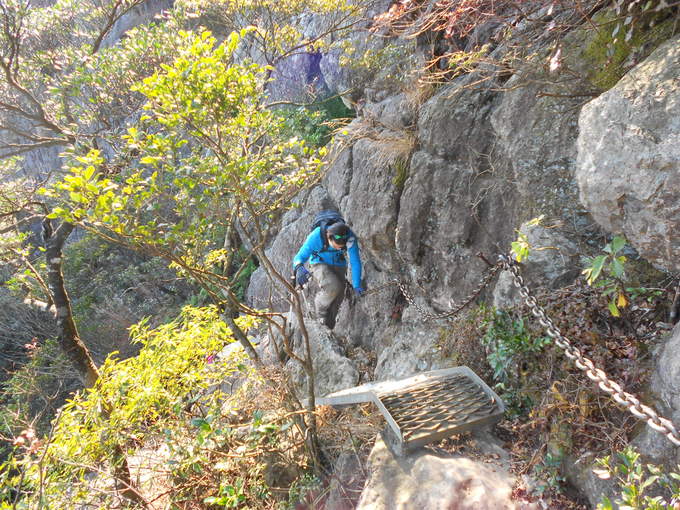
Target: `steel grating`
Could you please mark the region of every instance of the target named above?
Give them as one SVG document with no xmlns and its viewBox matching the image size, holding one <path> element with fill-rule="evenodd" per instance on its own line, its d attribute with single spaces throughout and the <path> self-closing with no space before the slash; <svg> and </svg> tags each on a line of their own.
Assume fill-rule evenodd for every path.
<svg viewBox="0 0 680 510">
<path fill-rule="evenodd" d="M 372 383 L 337 392 L 317 400 L 317 404 L 340 406 L 365 402 L 373 402 L 383 414 L 388 425 L 382 436 L 395 453 L 399 454 L 452 435 L 501 421 L 505 408 L 502 401 L 468 366 L 448 369 L 426 372 L 403 380 Z"/>
</svg>

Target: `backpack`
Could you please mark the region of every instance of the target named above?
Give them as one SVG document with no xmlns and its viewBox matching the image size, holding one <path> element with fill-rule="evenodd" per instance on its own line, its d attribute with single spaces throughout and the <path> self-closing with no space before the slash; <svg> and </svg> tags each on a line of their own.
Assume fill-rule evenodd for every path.
<svg viewBox="0 0 680 510">
<path fill-rule="evenodd" d="M 346 223 L 344 219 L 337 211 L 329 210 L 324 210 L 317 214 L 311 227 L 310 231 L 312 231 L 318 227 L 320 227 L 320 233 L 323 245 L 322 252 L 328 249 L 328 242 L 326 234 L 326 229 L 331 225 L 338 222 Z"/>
</svg>

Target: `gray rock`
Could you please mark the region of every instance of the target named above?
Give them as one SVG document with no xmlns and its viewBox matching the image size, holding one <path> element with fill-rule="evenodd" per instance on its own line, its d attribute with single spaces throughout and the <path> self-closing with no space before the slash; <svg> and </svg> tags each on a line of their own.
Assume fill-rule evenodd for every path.
<svg viewBox="0 0 680 510">
<path fill-rule="evenodd" d="M 272 80 L 266 88 L 271 101 L 281 101 L 304 102 L 317 99 L 321 100 L 327 98 L 330 94 L 320 69 L 320 62 L 323 55 L 319 52 L 315 53 L 306 52 L 293 54 L 276 64 L 271 76 Z"/>
<path fill-rule="evenodd" d="M 315 391 L 317 396 L 324 396 L 339 390 L 356 386 L 359 380 L 359 375 L 353 363 L 345 355 L 344 351 L 331 331 L 326 327 L 312 320 L 306 320 L 305 324 L 309 334 L 315 377 Z M 301 398 L 306 398 L 307 392 L 307 377 L 299 363 L 294 360 L 289 360 L 286 365 L 299 391 Z M 299 328 L 293 325 L 295 351 L 303 357 L 304 349 Z"/>
<path fill-rule="evenodd" d="M 440 368 L 445 368 L 437 363 L 435 344 L 437 337 L 436 327 L 425 327 L 421 320 L 412 323 L 389 327 L 381 336 L 379 344 L 385 346 L 379 351 L 375 372 L 375 380 L 398 379 L 407 377 L 419 372 Z"/>
<path fill-rule="evenodd" d="M 569 284 L 579 275 L 580 271 L 578 256 L 580 252 L 577 243 L 570 239 L 558 228 L 541 225 L 532 226 L 525 222 L 518 231 L 526 236 L 530 247 L 530 256 L 523 262 L 522 275 L 526 284 L 532 289 L 537 287 L 558 288 Z M 521 297 L 510 273 L 504 270 L 499 276 L 493 294 L 493 305 L 498 308 L 507 308 L 519 304 Z"/>
<path fill-rule="evenodd" d="M 600 225 L 610 232 L 623 233 L 639 253 L 658 268 L 674 271 L 680 270 L 680 260 L 677 256 L 680 245 L 680 80 L 680 38 L 676 37 L 660 47 L 646 60 L 631 71 L 614 87 L 585 106 L 579 119 L 578 155 L 576 176 L 580 190 L 580 199 Z"/>
<path fill-rule="evenodd" d="M 373 119 L 385 128 L 396 131 L 412 127 L 415 121 L 415 105 L 411 103 L 405 93 L 402 93 L 389 97 L 378 103 L 373 103 L 367 104 L 363 112 L 364 116 Z"/>
<path fill-rule="evenodd" d="M 342 210 L 353 229 L 358 234 L 362 253 L 384 268 L 394 267 L 394 261 L 390 254 L 394 245 L 394 230 L 396 226 L 397 207 L 400 191 L 393 181 L 393 153 L 390 147 L 378 141 L 362 138 L 353 145 L 352 163 L 353 171 L 348 194 L 342 204 Z"/>
<path fill-rule="evenodd" d="M 663 345 L 659 356 L 657 366 L 652 378 L 651 390 L 655 402 L 653 407 L 666 418 L 671 420 L 677 429 L 680 429 L 680 323 L 673 330 Z M 635 440 L 635 444 L 650 462 L 666 465 L 670 468 L 675 468 L 680 462 L 680 450 L 676 447 L 665 437 L 646 426 Z"/>
<path fill-rule="evenodd" d="M 609 497 L 612 501 L 617 495 L 614 480 L 601 478 L 596 475 L 593 469 L 597 467 L 595 463 L 597 456 L 590 452 L 585 452 L 578 458 L 567 458 L 563 463 L 566 478 L 569 483 L 578 488 L 580 492 L 586 496 L 593 509 L 602 502 L 603 497 Z"/>
<path fill-rule="evenodd" d="M 496 150 L 505 157 L 510 164 L 522 206 L 524 220 L 543 214 L 560 218 L 570 218 L 575 214 L 583 214 L 583 209 L 578 202 L 578 190 L 573 175 L 576 155 L 575 144 L 578 131 L 577 120 L 581 98 L 551 97 L 545 94 L 551 92 L 550 86 L 545 84 L 546 76 L 529 74 L 513 76 L 507 83 L 508 90 L 502 95 L 500 103 L 491 116 L 491 120 L 498 144 Z M 563 91 L 556 90 L 556 96 L 561 96 Z"/>
<path fill-rule="evenodd" d="M 533 505 L 512 501 L 512 490 L 515 480 L 501 466 L 463 457 L 439 456 L 425 450 L 420 450 L 402 458 L 395 458 L 382 441 L 378 439 L 370 455 L 368 463 L 369 477 L 356 510 L 411 510 L 415 509 L 440 510 L 454 509 L 463 510 L 488 510 L 533 509 Z"/>
</svg>

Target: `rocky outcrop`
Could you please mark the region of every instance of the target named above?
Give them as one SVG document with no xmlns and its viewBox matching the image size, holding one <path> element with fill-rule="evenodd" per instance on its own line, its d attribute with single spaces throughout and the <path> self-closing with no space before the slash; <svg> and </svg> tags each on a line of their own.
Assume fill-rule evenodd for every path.
<svg viewBox="0 0 680 510">
<path fill-rule="evenodd" d="M 677 429 L 680 422 L 680 325 L 679 323 L 659 348 L 658 357 L 658 363 L 652 379 L 652 390 L 656 409 L 675 424 Z M 669 469 L 674 469 L 680 462 L 680 449 L 672 449 L 667 438 L 646 426 L 635 441 L 640 450 L 645 453 L 646 457 L 655 463 L 668 465 Z"/>
<path fill-rule="evenodd" d="M 680 245 L 680 90 L 680 38 L 676 37 L 660 47 L 645 61 L 632 70 L 614 87 L 586 105 L 579 118 L 578 161 L 576 174 L 582 203 L 589 209 L 597 222 L 609 232 L 624 234 L 642 256 L 659 268 L 671 271 L 680 271 L 680 260 L 677 256 Z"/>
<path fill-rule="evenodd" d="M 528 221 L 519 228 L 519 235 L 525 236 L 530 249 L 530 255 L 523 265 L 522 272 L 525 282 L 530 288 L 543 287 L 556 289 L 571 283 L 578 275 L 580 271 L 578 258 L 580 251 L 578 246 L 575 242 L 565 235 L 560 225 L 533 225 Z M 519 304 L 520 297 L 519 290 L 515 285 L 511 274 L 503 271 L 499 276 L 493 294 L 493 304 L 498 308 L 509 308 Z"/>
<path fill-rule="evenodd" d="M 476 460 L 468 457 L 439 454 L 430 451 L 420 450 L 404 457 L 395 457 L 381 440 L 377 440 L 368 460 L 369 476 L 356 510 L 410 510 L 414 509 L 443 510 L 449 509 L 470 510 L 532 510 L 536 507 L 530 503 L 513 500 L 512 491 L 515 481 L 501 465 L 478 456 Z"/>
<path fill-rule="evenodd" d="M 340 344 L 337 337 L 328 328 L 314 320 L 307 320 L 305 324 L 309 335 L 311 351 L 313 362 L 315 391 L 317 396 L 324 396 L 339 390 L 350 388 L 357 385 L 359 380 L 359 374 L 353 362 L 347 358 L 344 348 Z M 299 362 L 291 359 L 287 363 L 286 367 L 296 385 L 300 390 L 301 398 L 306 398 L 308 381 L 305 373 Z M 295 350 L 300 357 L 304 357 L 304 348 L 299 328 L 293 323 L 292 328 L 293 332 L 292 341 Z"/>
<path fill-rule="evenodd" d="M 478 76 L 461 77 L 438 87 L 431 97 L 416 96 L 412 90 L 381 90 L 366 76 L 352 75 L 351 69 L 325 74 L 330 89 L 354 86 L 353 103 L 361 105 L 358 117 L 348 126 L 320 185 L 297 199 L 301 207 L 284 215 L 281 233 L 267 249 L 276 266 L 289 272 L 291 260 L 307 234 L 314 214 L 322 208 L 339 208 L 358 235 L 368 289 L 384 286 L 381 291 L 341 308 L 334 334 L 376 353 L 375 380 L 405 377 L 421 371 L 447 367 L 436 347 L 442 323 L 424 320 L 412 304 L 434 312 L 445 311 L 476 287 L 487 266 L 476 254 L 491 255 L 507 251 L 520 230 L 531 246 L 531 255 L 522 268 L 529 287 L 559 288 L 572 282 L 582 270 L 581 256 L 589 252 L 595 234 L 610 233 L 624 233 L 641 255 L 663 269 L 678 271 L 680 264 L 673 256 L 680 246 L 680 196 L 680 81 L 680 52 L 677 38 L 663 46 L 608 92 L 585 104 L 591 92 L 582 69 L 572 62 L 569 77 L 548 71 L 540 60 L 508 78 L 477 83 Z M 473 489 L 505 492 L 506 483 L 483 471 L 497 488 L 467 485 L 465 474 L 479 469 L 468 459 L 443 459 L 422 453 L 405 464 L 389 460 L 379 445 L 371 459 L 371 475 L 359 508 L 399 508 L 401 493 L 411 498 L 409 507 L 446 508 L 457 488 L 456 508 L 485 508 L 474 500 Z M 675 371 L 680 334 L 676 332 L 662 352 L 653 389 L 660 410 L 678 421 L 680 405 Z M 518 297 L 509 275 L 503 274 L 484 296 L 500 308 L 516 305 Z M 650 430 L 637 439 L 656 459 L 672 456 L 669 442 Z M 597 502 L 606 491 L 586 468 L 569 476 Z M 267 289 L 262 273 L 255 273 L 248 295 L 254 306 L 267 301 Z M 390 281 L 397 278 L 414 290 L 413 303 L 407 301 Z M 513 508 L 504 493 L 488 508 Z M 527 220 L 545 214 L 543 225 L 530 228 Z M 581 32 L 568 42 L 575 48 L 583 45 Z M 578 466 L 585 466 L 592 460 L 583 458 Z"/>
</svg>

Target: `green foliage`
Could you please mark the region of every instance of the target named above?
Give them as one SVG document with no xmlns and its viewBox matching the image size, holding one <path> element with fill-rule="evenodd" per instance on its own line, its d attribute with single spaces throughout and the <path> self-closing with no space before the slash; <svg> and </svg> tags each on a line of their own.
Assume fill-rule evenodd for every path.
<svg viewBox="0 0 680 510">
<path fill-rule="evenodd" d="M 494 379 L 503 382 L 509 379 L 511 370 L 515 368 L 519 359 L 523 354 L 540 352 L 544 346 L 551 343 L 550 337 L 533 337 L 526 327 L 524 317 L 514 317 L 508 312 L 498 309 L 487 324 L 486 332 L 482 340 L 483 344 L 490 350 L 487 358 L 493 370 Z"/>
<path fill-rule="evenodd" d="M 199 17 L 199 24 L 216 32 L 220 30 L 239 31 L 251 25 L 257 20 L 257 29 L 249 35 L 248 44 L 240 50 L 247 56 L 263 58 L 270 65 L 291 54 L 312 50 L 317 51 L 326 49 L 333 40 L 340 38 L 342 33 L 350 30 L 354 27 L 353 23 L 361 14 L 362 0 L 341 3 L 331 0 L 241 0 L 237 2 L 233 0 L 181 0 L 175 2 L 176 8 L 183 10 L 190 16 Z M 316 32 L 325 36 L 308 40 L 300 29 L 300 17 L 315 15 Z"/>
<path fill-rule="evenodd" d="M 237 508 L 246 501 L 246 495 L 243 488 L 244 482 L 240 477 L 234 484 L 224 484 L 220 485 L 219 491 L 217 496 L 205 498 L 204 502 L 211 505 L 215 505 L 222 508 Z"/>
<path fill-rule="evenodd" d="M 531 249 L 527 234 L 520 231 L 517 231 L 518 236 L 516 241 L 511 242 L 511 253 L 514 255 L 517 262 L 521 262 L 529 257 Z M 540 225 L 544 217 L 543 215 L 532 219 L 525 225 L 529 228 Z"/>
<path fill-rule="evenodd" d="M 281 108 L 278 112 L 282 115 L 283 121 L 282 136 L 295 137 L 300 138 L 308 146 L 314 148 L 322 148 L 330 142 L 334 130 L 350 118 L 354 116 L 354 112 L 345 106 L 339 96 L 331 99 L 306 106 Z"/>
<path fill-rule="evenodd" d="M 181 20 L 170 15 L 163 23 L 141 26 L 130 30 L 119 44 L 102 49 L 93 55 L 88 54 L 91 48 L 84 46 L 68 49 L 63 49 L 60 58 L 67 59 L 74 64 L 68 73 L 53 82 L 48 90 L 52 97 L 62 98 L 63 112 L 66 120 L 76 118 L 80 124 L 95 124 L 104 119 L 111 124 L 118 124 L 131 114 L 141 108 L 145 97 L 133 91 L 134 85 L 174 58 L 182 41 L 178 33 Z M 110 143 L 119 146 L 121 138 L 117 130 L 103 132 Z M 84 96 L 79 102 L 72 99 Z"/>
<path fill-rule="evenodd" d="M 616 236 L 603 249 L 605 254 L 594 257 L 587 262 L 588 266 L 582 271 L 589 285 L 593 285 L 602 289 L 602 295 L 610 297 L 608 308 L 612 316 L 620 317 L 622 309 L 626 307 L 630 301 L 629 293 L 635 289 L 625 287 L 626 280 L 625 265 L 627 258 L 621 252 L 626 244 L 626 240 L 620 236 Z"/>
<path fill-rule="evenodd" d="M 199 309 L 186 307 L 176 320 L 155 329 L 149 329 L 144 321 L 131 328 L 131 336 L 143 346 L 138 356 L 120 361 L 111 355 L 100 369 L 101 376 L 94 387 L 73 397 L 62 409 L 54 425 L 51 441 L 40 454 L 41 462 L 37 464 L 38 452 L 29 452 L 20 460 L 28 499 L 42 483 L 45 498 L 55 507 L 66 508 L 79 500 L 88 501 L 88 473 L 105 471 L 107 463 L 117 463 L 117 451 L 158 436 L 180 416 L 187 405 L 205 399 L 204 406 L 221 396 L 220 392 L 205 392 L 210 386 L 239 370 L 243 357 L 242 353 L 235 358 L 215 359 L 213 354 L 232 340 L 231 333 L 213 307 Z M 255 324 L 250 318 L 236 319 L 242 329 L 247 332 Z"/>
<path fill-rule="evenodd" d="M 296 510 L 299 506 L 300 502 L 305 501 L 306 496 L 311 493 L 320 488 L 322 484 L 318 477 L 308 473 L 306 473 L 292 484 L 288 492 L 288 501 L 282 503 L 281 510 Z"/>
<path fill-rule="evenodd" d="M 255 260 L 246 253 L 244 249 L 240 249 L 238 254 L 239 256 L 235 262 L 236 265 L 242 268 L 233 287 L 234 293 L 240 301 L 244 301 L 246 292 L 251 276 L 258 266 Z"/>
<path fill-rule="evenodd" d="M 613 502 L 605 496 L 597 507 L 598 510 L 612 510 L 616 508 L 631 510 L 664 510 L 670 508 L 675 508 L 680 500 L 680 475 L 678 471 L 668 472 L 662 468 L 654 465 L 641 463 L 639 452 L 633 446 L 628 446 L 622 451 L 617 453 L 617 460 L 609 456 L 597 460 L 598 468 L 593 471 L 602 478 L 607 479 L 614 477 L 621 493 Z M 653 496 L 649 493 L 657 493 Z"/>
<path fill-rule="evenodd" d="M 493 378 L 497 383 L 496 387 L 508 404 L 511 414 L 522 414 L 531 404 L 531 399 L 522 389 L 521 379 L 526 366 L 535 360 L 536 354 L 540 353 L 546 345 L 551 343 L 550 337 L 538 337 L 533 335 L 527 330 L 524 317 L 517 317 L 506 311 L 496 310 L 490 318 L 485 321 L 484 326 L 486 330 L 481 342 L 487 348 L 487 360 L 493 371 Z"/>
<path fill-rule="evenodd" d="M 284 121 L 284 132 L 288 132 L 291 137 L 298 137 L 311 147 L 322 147 L 327 144 L 330 139 L 331 133 L 331 128 L 325 115 L 320 111 L 311 111 L 305 107 L 299 107 L 295 108 L 285 108 L 281 110 Z"/>
<path fill-rule="evenodd" d="M 550 491 L 560 492 L 565 481 L 565 477 L 561 473 L 561 468 L 563 457 L 558 455 L 554 455 L 548 452 L 545 456 L 541 463 L 534 466 L 533 472 L 536 479 L 539 480 L 533 492 L 540 497 Z"/>
<path fill-rule="evenodd" d="M 267 69 L 255 64 L 233 62 L 233 55 L 244 33 L 234 33 L 223 43 L 216 46 L 216 40 L 208 33 L 180 32 L 181 42 L 175 61 L 134 87 L 145 96 L 147 113 L 138 125 L 128 129 L 127 147 L 137 155 L 138 169 L 112 179 L 104 174 L 105 161 L 97 150 L 75 157 L 68 167 L 70 174 L 45 193 L 63 202 L 51 215 L 81 224 L 102 236 L 115 239 L 136 249 L 141 246 L 165 259 L 184 276 L 189 277 L 204 288 L 216 303 L 224 298 L 215 289 L 232 292 L 230 284 L 214 270 L 215 262 L 224 255 L 221 241 L 215 234 L 231 230 L 238 214 L 253 222 L 259 236 L 273 217 L 289 206 L 292 197 L 310 180 L 317 176 L 321 165 L 320 155 L 298 140 L 282 137 L 284 121 L 273 112 L 261 107 Z M 255 238 L 252 243 L 261 243 L 264 239 Z"/>
<path fill-rule="evenodd" d="M 383 47 L 375 49 L 371 48 L 359 50 L 348 41 L 344 41 L 342 48 L 343 53 L 339 61 L 341 66 L 349 68 L 355 73 L 361 73 L 371 78 L 382 87 L 389 88 L 403 88 L 408 85 L 415 67 L 415 41 L 410 41 L 402 44 L 386 43 Z"/>
</svg>

